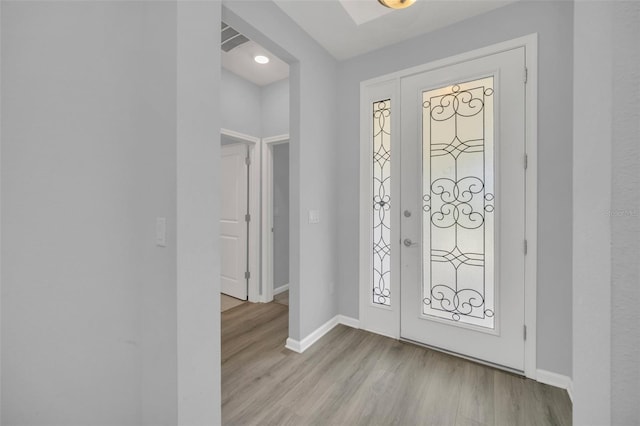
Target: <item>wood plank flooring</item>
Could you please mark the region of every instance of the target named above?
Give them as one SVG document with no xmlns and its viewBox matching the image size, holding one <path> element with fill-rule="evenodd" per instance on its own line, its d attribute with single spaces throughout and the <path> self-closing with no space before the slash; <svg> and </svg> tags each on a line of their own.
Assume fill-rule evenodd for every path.
<svg viewBox="0 0 640 426">
<path fill-rule="evenodd" d="M 222 419 L 224 425 L 459 425 L 571 425 L 571 403 L 565 391 L 498 370 L 410 344 L 339 325 L 301 355 L 283 348 L 288 334 L 288 307 L 279 303 L 259 304 L 246 303 L 222 313 Z"/>
<path fill-rule="evenodd" d="M 275 295 L 274 296 L 273 301 L 281 304 L 288 305 L 289 303 L 289 291 L 287 290 L 283 292 Z"/>
<path fill-rule="evenodd" d="M 247 302 L 244 301 L 221 293 L 220 295 L 220 299 L 221 313 Z"/>
</svg>

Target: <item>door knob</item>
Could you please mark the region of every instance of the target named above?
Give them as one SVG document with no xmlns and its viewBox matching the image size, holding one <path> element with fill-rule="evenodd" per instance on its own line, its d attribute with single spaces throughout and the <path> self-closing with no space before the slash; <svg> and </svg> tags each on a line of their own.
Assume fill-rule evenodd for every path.
<svg viewBox="0 0 640 426">
<path fill-rule="evenodd" d="M 407 247 L 417 246 L 419 244 L 417 243 L 413 243 L 411 239 L 407 238 L 405 238 L 403 242 L 403 244 Z"/>
</svg>

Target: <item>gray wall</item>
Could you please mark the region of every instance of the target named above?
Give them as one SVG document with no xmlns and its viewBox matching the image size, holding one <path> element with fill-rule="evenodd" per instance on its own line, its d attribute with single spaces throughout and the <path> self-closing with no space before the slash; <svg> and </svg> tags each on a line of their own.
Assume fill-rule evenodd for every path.
<svg viewBox="0 0 640 426">
<path fill-rule="evenodd" d="M 576 70 L 590 70 L 575 75 L 574 86 L 574 182 L 579 183 L 573 190 L 574 208 L 573 219 L 573 383 L 574 391 L 573 420 L 575 424 L 610 424 L 611 416 L 611 369 L 611 306 L 611 220 L 608 214 L 611 204 L 611 185 L 612 77 L 612 19 L 610 6 L 603 2 L 578 2 L 575 6 L 574 65 Z M 594 75 L 600 84 L 593 86 Z"/>
<path fill-rule="evenodd" d="M 261 87 L 222 68 L 221 75 L 221 114 L 222 128 L 235 131 L 257 137 L 267 137 L 285 134 L 289 133 L 289 82 L 288 78 Z"/>
<path fill-rule="evenodd" d="M 627 425 L 640 423 L 640 408 L 637 403 L 640 392 L 640 315 L 637 308 L 640 298 L 640 105 L 640 5 L 636 2 L 577 2 L 575 7 L 574 50 L 574 68 L 581 71 L 574 76 L 574 182 L 579 183 L 574 186 L 574 253 L 573 323 L 574 337 L 573 368 L 574 390 L 574 424 L 602 424 Z"/>
<path fill-rule="evenodd" d="M 261 109 L 262 133 L 263 137 L 277 136 L 289 133 L 289 78 L 272 83 L 261 88 Z"/>
<path fill-rule="evenodd" d="M 539 194 L 538 251 L 538 368 L 571 376 L 572 267 L 570 262 L 572 249 L 572 74 L 573 2 L 534 2 L 522 1 L 434 32 L 340 63 L 336 104 L 339 118 L 338 165 L 338 212 L 339 306 L 340 314 L 358 318 L 358 239 L 359 83 L 364 80 L 517 37 L 537 32 L 539 36 L 539 54 L 538 141 L 539 164 L 538 185 Z"/>
<path fill-rule="evenodd" d="M 640 424 L 640 405 L 637 400 L 640 393 L 640 285 L 640 1 L 614 2 L 613 21 L 613 98 L 612 167 L 614 171 L 612 176 L 611 229 L 612 233 L 611 298 L 611 363 L 611 397 L 612 425 Z"/>
<path fill-rule="evenodd" d="M 177 237 L 177 307 L 178 337 L 178 421 L 174 423 L 182 426 L 201 425 L 216 425 L 221 423 L 220 290 L 219 207 L 219 189 L 220 129 L 220 37 L 221 5 L 219 1 L 177 1 L 178 42 L 177 57 Z"/>
<path fill-rule="evenodd" d="M 273 226 L 274 224 L 273 239 L 274 287 L 276 289 L 285 285 L 289 284 L 289 209 L 290 205 L 289 200 L 289 143 L 285 144 L 280 144 L 273 147 Z"/>
<path fill-rule="evenodd" d="M 262 107 L 261 98 L 262 88 L 222 68 L 221 74 L 220 101 L 222 128 L 246 134 L 252 136 L 259 137 L 263 134 L 261 128 L 262 112 Z"/>
<path fill-rule="evenodd" d="M 289 206 L 289 144 L 275 145 L 273 151 L 274 234 L 274 289 L 289 284 Z M 277 136 L 289 133 L 289 78 L 262 87 L 261 92 L 262 133 L 263 137 Z"/>
<path fill-rule="evenodd" d="M 2 423 L 9 425 L 176 424 L 177 379 L 176 350 L 176 254 L 175 245 L 176 168 L 175 145 L 176 123 L 176 4 L 139 2 L 2 2 L 2 277 Z M 169 247 L 160 249 L 154 245 L 155 218 L 159 215 L 167 218 Z"/>
<path fill-rule="evenodd" d="M 223 20 L 260 44 L 290 64 L 290 197 L 291 210 L 290 223 L 290 301 L 289 334 L 291 338 L 298 340 L 306 336 L 337 314 L 337 294 L 335 290 L 337 263 L 337 235 L 338 219 L 336 214 L 337 156 L 336 126 L 330 123 L 336 123 L 335 93 L 338 82 L 336 61 L 273 3 L 260 1 L 226 2 L 223 8 Z M 308 224 L 308 212 L 311 208 L 319 210 L 321 222 L 317 224 Z"/>
</svg>

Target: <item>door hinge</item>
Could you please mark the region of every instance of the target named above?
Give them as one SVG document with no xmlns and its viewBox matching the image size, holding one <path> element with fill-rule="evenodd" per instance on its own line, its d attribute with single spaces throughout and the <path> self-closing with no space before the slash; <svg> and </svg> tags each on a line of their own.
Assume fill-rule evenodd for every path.
<svg viewBox="0 0 640 426">
<path fill-rule="evenodd" d="M 528 156 L 526 153 L 524 156 L 524 169 L 526 170 L 528 167 Z"/>
<path fill-rule="evenodd" d="M 526 84 L 528 81 L 528 69 L 526 66 L 524 69 L 524 83 Z"/>
<path fill-rule="evenodd" d="M 525 325 L 523 325 L 523 337 L 526 342 L 527 336 L 527 326 Z"/>
<path fill-rule="evenodd" d="M 244 276 L 246 280 L 247 279 L 250 279 L 250 272 L 248 271 L 246 271 Z"/>
<path fill-rule="evenodd" d="M 251 164 L 251 159 L 248 155 L 245 159 L 245 163 L 247 166 Z"/>
<path fill-rule="evenodd" d="M 245 222 L 250 222 L 251 220 L 251 215 L 249 214 L 245 214 Z"/>
<path fill-rule="evenodd" d="M 525 238 L 524 243 L 524 254 L 526 255 L 528 251 L 528 242 Z"/>
</svg>

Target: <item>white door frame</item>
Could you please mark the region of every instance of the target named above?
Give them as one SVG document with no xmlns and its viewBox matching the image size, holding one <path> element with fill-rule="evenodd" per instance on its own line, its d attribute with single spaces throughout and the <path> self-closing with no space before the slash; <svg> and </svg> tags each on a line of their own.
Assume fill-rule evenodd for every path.
<svg viewBox="0 0 640 426">
<path fill-rule="evenodd" d="M 262 272 L 263 282 L 262 290 L 261 301 L 267 303 L 273 300 L 273 291 L 274 287 L 273 276 L 274 267 L 273 262 L 273 234 L 271 230 L 273 226 L 273 146 L 288 143 L 290 138 L 288 134 L 262 138 L 262 204 L 261 208 L 262 218 Z"/>
<path fill-rule="evenodd" d="M 399 115 L 400 105 L 398 91 L 400 79 L 409 76 L 521 47 L 525 49 L 525 67 L 522 78 L 526 80 L 525 109 L 526 185 L 525 233 L 527 244 L 527 253 L 525 257 L 525 319 L 526 331 L 524 373 L 529 378 L 536 379 L 536 344 L 537 247 L 537 92 L 538 68 L 537 33 L 518 38 L 397 72 L 364 81 L 360 85 L 361 130 L 360 135 L 360 227 L 359 231 L 360 251 L 359 261 L 360 293 L 360 323 L 362 328 L 396 338 L 400 338 L 400 310 L 375 306 L 367 301 L 371 293 L 372 270 L 371 239 L 371 181 L 370 134 L 369 115 L 364 112 L 371 108 L 371 95 L 384 93 L 392 103 L 392 120 Z M 382 315 L 391 315 L 391 329 L 387 326 L 383 329 L 366 318 L 372 318 L 371 312 L 379 309 Z M 400 139 L 398 126 L 393 127 L 392 123 L 392 162 L 394 157 L 393 143 L 398 150 Z M 392 220 L 395 226 L 401 210 L 399 203 L 392 203 Z M 400 253 L 400 239 L 392 236 L 392 253 Z M 392 288 L 399 288 L 397 282 Z M 396 295 L 396 305 L 399 299 Z"/>
<path fill-rule="evenodd" d="M 248 286 L 248 301 L 256 303 L 260 301 L 260 270 L 259 266 L 260 256 L 260 189 L 260 177 L 259 160 L 261 156 L 261 149 L 260 138 L 226 129 L 221 129 L 221 136 L 225 136 L 239 143 L 242 143 L 248 146 L 250 162 L 249 167 L 249 213 L 251 219 L 249 223 L 249 270 L 250 274 Z"/>
</svg>

